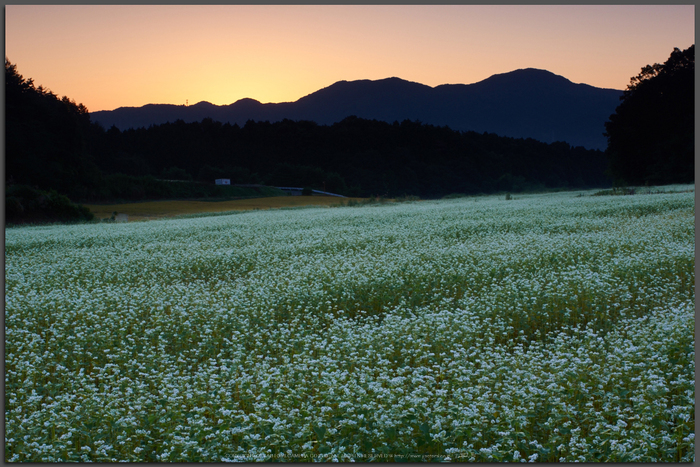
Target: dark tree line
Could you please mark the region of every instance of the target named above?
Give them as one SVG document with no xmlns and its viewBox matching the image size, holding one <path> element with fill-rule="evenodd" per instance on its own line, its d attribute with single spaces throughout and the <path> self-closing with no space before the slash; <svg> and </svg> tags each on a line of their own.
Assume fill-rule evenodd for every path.
<svg viewBox="0 0 700 467">
<path fill-rule="evenodd" d="M 43 190 L 55 190 L 77 202 L 216 196 L 214 178 L 230 178 L 232 183 L 309 187 L 352 196 L 390 196 L 415 195 L 427 198 L 456 193 L 469 194 L 571 187 L 595 187 L 610 184 L 605 174 L 606 162 L 604 152 L 571 146 L 563 142 L 548 144 L 529 139 L 517 139 L 484 133 L 462 132 L 408 120 L 392 123 L 350 117 L 332 125 L 318 125 L 311 121 L 248 122 L 243 126 L 224 124 L 208 119 L 193 123 L 175 122 L 122 131 L 114 127 L 106 130 L 90 121 L 87 109 L 65 97 L 61 98 L 20 75 L 16 67 L 6 59 L 6 178 L 8 185 L 25 184 Z M 163 180 L 185 180 L 191 183 L 172 183 Z"/>
<path fill-rule="evenodd" d="M 683 51 L 676 47 L 665 64 L 646 65 L 637 76 L 632 78 L 630 84 L 621 98 L 622 102 L 606 124 L 608 143 L 609 172 L 617 182 L 635 185 L 652 184 L 687 183 L 694 181 L 694 45 Z"/>
<path fill-rule="evenodd" d="M 100 171 L 90 156 L 87 143 L 91 131 L 100 132 L 99 126 L 91 124 L 88 109 L 64 96 L 60 98 L 48 89 L 35 86 L 32 79 L 26 79 L 19 74 L 15 65 L 5 59 L 5 115 L 6 119 L 5 136 L 5 171 L 6 177 L 5 206 L 5 218 L 8 223 L 23 222 L 79 221 L 90 220 L 93 216 L 86 208 L 74 205 L 65 195 L 69 193 L 75 196 L 85 195 L 99 183 Z"/>
<path fill-rule="evenodd" d="M 6 128 L 5 162 L 6 176 L 10 182 L 30 183 L 44 189 L 52 188 L 64 193 L 71 191 L 73 186 L 97 183 L 99 172 L 89 153 L 87 143 L 91 131 L 99 132 L 99 128 L 91 123 L 88 111 L 82 104 L 77 104 L 65 96 L 61 98 L 41 86 L 35 87 L 32 79 L 25 79 L 17 72 L 16 65 L 12 64 L 6 59 L 5 64 Z"/>
<path fill-rule="evenodd" d="M 121 132 L 113 127 L 92 142 L 95 153 L 100 154 L 99 166 L 106 173 L 119 172 L 134 176 L 151 176 L 171 179 L 211 181 L 221 177 L 230 178 L 233 183 L 259 183 L 276 186 L 307 186 L 353 196 L 383 195 L 387 196 L 416 195 L 423 197 L 437 197 L 452 193 L 482 193 L 550 188 L 600 186 L 606 185 L 604 154 L 600 151 L 573 148 L 566 143 L 545 144 L 531 139 L 515 139 L 471 132 L 461 132 L 410 121 L 390 123 L 350 117 L 329 126 L 306 121 L 248 122 L 243 126 L 224 124 L 207 119 L 192 124 L 181 121 Z"/>
</svg>

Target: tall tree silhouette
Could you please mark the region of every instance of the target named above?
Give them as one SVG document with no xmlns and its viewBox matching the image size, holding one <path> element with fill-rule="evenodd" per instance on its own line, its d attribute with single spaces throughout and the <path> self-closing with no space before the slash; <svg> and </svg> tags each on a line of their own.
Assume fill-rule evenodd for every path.
<svg viewBox="0 0 700 467">
<path fill-rule="evenodd" d="M 99 171 L 92 161 L 87 146 L 87 135 L 93 130 L 88 111 L 82 104 L 78 104 L 66 97 L 60 98 L 49 90 L 41 86 L 35 87 L 32 79 L 26 79 L 18 72 L 17 67 L 5 58 L 6 132 L 6 174 L 8 181 L 38 186 L 42 189 L 54 189 L 71 196 L 85 196 L 89 187 L 98 184 Z"/>
<path fill-rule="evenodd" d="M 621 98 L 622 102 L 605 125 L 608 142 L 607 153 L 610 175 L 618 182 L 633 184 L 653 183 L 657 184 L 674 183 L 686 183 L 694 181 L 694 44 L 685 51 L 675 48 L 665 63 L 645 66 L 637 76 L 632 78 L 630 84 Z"/>
</svg>

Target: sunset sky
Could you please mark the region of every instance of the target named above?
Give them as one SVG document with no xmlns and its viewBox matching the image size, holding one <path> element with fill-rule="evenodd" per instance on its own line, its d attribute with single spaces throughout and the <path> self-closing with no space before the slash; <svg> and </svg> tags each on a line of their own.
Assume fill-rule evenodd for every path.
<svg viewBox="0 0 700 467">
<path fill-rule="evenodd" d="M 24 77 L 85 105 L 90 111 L 109 110 L 124 106 L 141 106 L 149 103 L 192 104 L 205 100 L 222 106 L 246 97 L 265 102 L 291 102 L 340 80 L 380 79 L 394 76 L 432 86 L 478 82 L 494 74 L 530 67 L 549 70 L 574 82 L 622 90 L 644 65 L 666 61 L 675 46 L 684 50 L 695 42 L 695 5 L 486 6 L 468 5 L 227 5 L 194 6 L 76 5 L 6 5 L 6 55 Z"/>
</svg>

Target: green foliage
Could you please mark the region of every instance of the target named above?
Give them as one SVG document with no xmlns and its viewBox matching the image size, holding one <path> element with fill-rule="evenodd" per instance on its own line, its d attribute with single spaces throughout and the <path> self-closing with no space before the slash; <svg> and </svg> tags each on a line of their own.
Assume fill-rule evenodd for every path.
<svg viewBox="0 0 700 467">
<path fill-rule="evenodd" d="M 694 181 L 694 133 L 695 127 L 694 88 L 695 84 L 694 67 L 694 45 L 683 51 L 676 47 L 665 64 L 646 65 L 637 76 L 632 78 L 630 84 L 622 97 L 622 102 L 605 125 L 609 144 L 606 152 L 609 162 L 609 172 L 615 180 L 635 185 L 642 185 L 646 182 L 655 184 L 688 183 Z"/>
<path fill-rule="evenodd" d="M 307 186 L 302 189 L 302 196 L 312 196 L 313 192 L 313 190 L 312 188 Z"/>
<path fill-rule="evenodd" d="M 11 224 L 34 223 L 75 222 L 81 222 L 93 220 L 94 216 L 87 207 L 72 203 L 66 196 L 58 194 L 55 190 L 44 191 L 25 185 L 11 185 L 6 188 L 5 196 L 6 222 Z"/>
</svg>

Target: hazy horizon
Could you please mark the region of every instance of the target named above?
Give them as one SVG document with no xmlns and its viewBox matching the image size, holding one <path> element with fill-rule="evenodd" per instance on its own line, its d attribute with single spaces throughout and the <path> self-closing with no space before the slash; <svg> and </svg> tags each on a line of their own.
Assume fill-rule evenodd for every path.
<svg viewBox="0 0 700 467">
<path fill-rule="evenodd" d="M 25 78 L 85 105 L 91 112 L 152 104 L 193 105 L 202 101 L 224 106 L 248 97 L 263 103 L 292 102 L 339 81 L 376 80 L 395 77 L 433 87 L 445 84 L 473 84 L 495 75 L 526 68 L 544 69 L 571 81 L 601 88 L 622 90 L 644 65 L 665 62 L 675 46 L 683 50 L 694 43 L 695 5 L 234 5 L 6 5 L 6 56 Z"/>
</svg>

